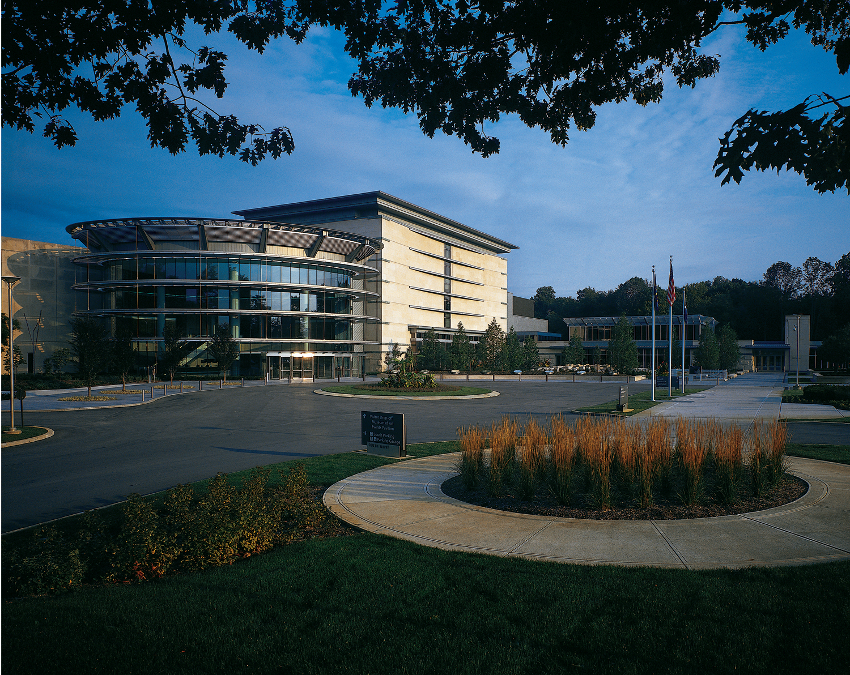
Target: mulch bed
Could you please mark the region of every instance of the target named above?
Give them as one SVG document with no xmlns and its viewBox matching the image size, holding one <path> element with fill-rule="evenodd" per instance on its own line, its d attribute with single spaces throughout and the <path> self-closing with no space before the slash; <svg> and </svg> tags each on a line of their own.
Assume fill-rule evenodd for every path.
<svg viewBox="0 0 850 675">
<path fill-rule="evenodd" d="M 517 494 L 516 482 L 505 487 L 501 497 L 490 496 L 482 480 L 476 489 L 466 491 L 461 476 L 453 477 L 442 484 L 441 489 L 448 496 L 468 503 L 498 510 L 551 517 L 605 520 L 662 520 L 704 518 L 745 513 L 763 510 L 789 503 L 803 496 L 808 491 L 808 485 L 803 480 L 786 473 L 776 485 L 760 497 L 754 496 L 747 475 L 737 485 L 736 499 L 732 505 L 725 505 L 714 498 L 709 484 L 698 504 L 691 506 L 684 506 L 678 497 L 675 484 L 669 495 L 653 492 L 654 504 L 648 508 L 641 508 L 636 498 L 617 487 L 616 481 L 612 481 L 612 508 L 602 511 L 594 502 L 591 494 L 584 492 L 575 492 L 570 506 L 558 504 L 545 482 L 539 481 L 534 499 L 523 501 Z"/>
<path fill-rule="evenodd" d="M 423 392 L 427 393 L 442 392 L 454 392 L 459 391 L 461 387 L 439 384 L 434 387 L 421 387 L 399 388 L 389 387 L 379 384 L 356 385 L 355 388 L 359 390 L 370 391 L 385 391 L 397 393 L 412 393 Z"/>
</svg>

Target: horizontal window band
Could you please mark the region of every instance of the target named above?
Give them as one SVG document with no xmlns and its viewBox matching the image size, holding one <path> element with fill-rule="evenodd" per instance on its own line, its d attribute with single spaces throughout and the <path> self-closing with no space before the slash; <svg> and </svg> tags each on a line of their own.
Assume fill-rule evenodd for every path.
<svg viewBox="0 0 850 675">
<path fill-rule="evenodd" d="M 252 310 L 222 309 L 170 308 L 119 309 L 101 309 L 79 310 L 73 313 L 79 315 L 110 316 L 134 316 L 138 318 L 148 318 L 162 315 L 197 316 L 283 316 L 290 317 L 347 319 L 352 322 L 365 321 L 379 321 L 378 317 L 363 315 L 338 314 L 319 312 L 278 310 Z"/>
<path fill-rule="evenodd" d="M 448 262 L 466 267 L 484 271 L 485 268 L 477 266 L 467 263 L 451 258 L 449 258 L 411 247 L 407 247 L 412 251 L 434 258 Z"/>
<path fill-rule="evenodd" d="M 442 308 L 435 308 L 420 306 L 409 305 L 409 308 L 414 309 L 436 312 L 443 314 L 459 315 L 483 318 L 485 315 L 466 312 L 457 311 L 453 310 L 446 310 Z"/>
<path fill-rule="evenodd" d="M 458 277 L 442 274 L 444 273 L 435 272 L 410 266 L 409 269 L 415 271 L 442 278 L 447 278 L 456 281 L 469 284 L 481 286 L 485 286 L 484 283 L 474 281 Z"/>
<path fill-rule="evenodd" d="M 429 293 L 434 294 L 473 301 L 482 302 L 485 300 L 468 296 L 449 293 L 442 291 L 409 286 L 410 289 Z"/>
<path fill-rule="evenodd" d="M 353 289 L 348 287 L 316 286 L 288 283 L 247 281 L 243 282 L 237 282 L 226 280 L 220 280 L 165 279 L 163 280 L 113 280 L 85 282 L 76 283 L 71 286 L 72 290 L 82 291 L 87 290 L 108 291 L 113 288 L 124 290 L 134 287 L 148 289 L 181 287 L 198 289 L 203 288 L 221 288 L 237 290 L 251 288 L 257 291 L 327 291 L 342 294 L 379 297 L 380 293 L 358 289 Z"/>
</svg>

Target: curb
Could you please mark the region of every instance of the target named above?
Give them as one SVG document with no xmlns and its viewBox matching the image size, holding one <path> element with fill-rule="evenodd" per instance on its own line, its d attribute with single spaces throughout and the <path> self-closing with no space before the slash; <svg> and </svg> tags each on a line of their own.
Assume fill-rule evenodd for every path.
<svg viewBox="0 0 850 675">
<path fill-rule="evenodd" d="M 329 392 L 319 389 L 313 391 L 313 393 L 326 396 L 365 399 L 388 400 L 424 401 L 437 400 L 458 400 L 481 399 L 499 396 L 501 392 L 495 391 L 485 394 L 469 395 L 447 396 L 381 396 L 352 394 Z"/>
<path fill-rule="evenodd" d="M 34 428 L 40 428 L 45 429 L 45 433 L 40 435 L 20 440 L 3 443 L 4 448 L 22 445 L 46 439 L 51 437 L 55 434 L 52 429 L 45 427 L 37 426 Z"/>
</svg>

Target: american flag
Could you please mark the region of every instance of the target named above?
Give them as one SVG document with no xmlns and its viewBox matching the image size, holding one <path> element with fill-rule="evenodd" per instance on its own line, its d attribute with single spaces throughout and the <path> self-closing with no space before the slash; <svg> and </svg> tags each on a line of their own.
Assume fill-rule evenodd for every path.
<svg viewBox="0 0 850 675">
<path fill-rule="evenodd" d="M 669 305 L 672 306 L 674 303 L 676 298 L 676 294 L 672 263 L 671 259 L 670 266 L 670 271 L 668 287 L 667 292 L 667 300 Z"/>
</svg>

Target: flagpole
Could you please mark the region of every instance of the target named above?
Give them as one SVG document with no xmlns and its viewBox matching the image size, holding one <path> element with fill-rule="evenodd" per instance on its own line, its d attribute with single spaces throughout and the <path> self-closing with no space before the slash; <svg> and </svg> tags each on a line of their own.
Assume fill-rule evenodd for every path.
<svg viewBox="0 0 850 675">
<path fill-rule="evenodd" d="M 686 324 L 687 317 L 686 300 L 686 293 L 684 287 L 682 291 L 683 301 L 683 323 L 680 337 L 682 342 L 682 381 L 681 386 L 682 394 L 685 395 L 685 346 Z"/>
<path fill-rule="evenodd" d="M 656 324 L 656 311 L 657 297 L 656 280 L 655 267 L 653 264 L 652 269 L 653 292 L 652 303 L 652 336 L 651 359 L 651 378 L 652 382 L 651 391 L 651 400 L 655 403 L 656 377 L 656 360 L 655 356 L 656 352 L 655 336 Z"/>
<path fill-rule="evenodd" d="M 674 287 L 672 265 L 672 256 L 670 256 L 670 279 L 668 287 L 669 320 L 668 339 L 668 398 L 672 398 L 672 339 L 673 317 L 673 297 Z"/>
</svg>

